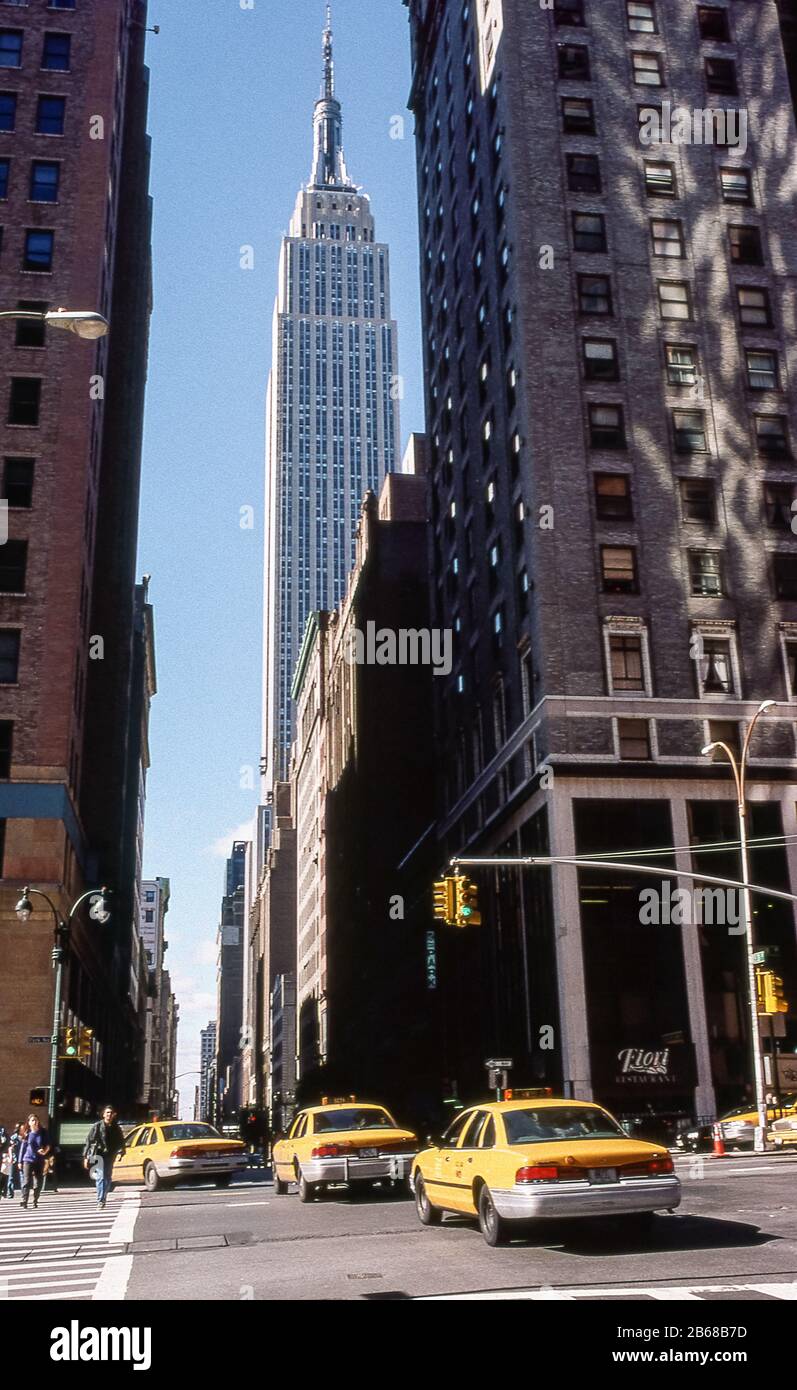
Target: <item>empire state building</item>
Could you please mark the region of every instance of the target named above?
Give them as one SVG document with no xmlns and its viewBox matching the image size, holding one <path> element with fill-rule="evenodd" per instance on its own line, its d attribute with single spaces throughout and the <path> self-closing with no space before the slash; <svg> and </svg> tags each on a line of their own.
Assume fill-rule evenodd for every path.
<svg viewBox="0 0 797 1390">
<path fill-rule="evenodd" d="M 332 34 L 329 11 L 323 41 L 323 86 L 314 110 L 314 156 L 310 182 L 299 192 L 289 231 L 281 246 L 267 412 L 264 686 L 265 773 L 269 787 L 286 777 L 292 732 L 291 685 L 308 616 L 316 610 L 336 608 L 343 596 L 354 556 L 354 540 L 361 502 L 368 489 L 378 493 L 385 474 L 395 469 L 400 439 L 398 396 L 397 327 L 391 316 L 388 246 L 377 242 L 369 198 L 350 179 L 343 151 L 341 107 L 335 95 Z"/>
</svg>

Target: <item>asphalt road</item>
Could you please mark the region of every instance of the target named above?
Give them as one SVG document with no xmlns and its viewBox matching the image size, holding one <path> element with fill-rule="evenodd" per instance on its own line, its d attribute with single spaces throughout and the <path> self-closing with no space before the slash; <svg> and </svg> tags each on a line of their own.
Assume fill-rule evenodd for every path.
<svg viewBox="0 0 797 1390">
<path fill-rule="evenodd" d="M 766 1299 L 797 1299 L 797 1156 L 736 1156 L 732 1158 L 676 1160 L 685 1193 L 678 1214 L 657 1217 L 652 1235 L 640 1244 L 596 1224 L 547 1225 L 501 1249 L 489 1250 L 473 1222 L 449 1217 L 442 1228 L 422 1229 L 410 1200 L 376 1192 L 354 1196 L 341 1189 L 310 1205 L 301 1205 L 294 1193 L 278 1198 L 262 1174 L 246 1175 L 225 1191 L 205 1186 L 135 1194 L 141 1205 L 125 1252 L 131 1257 L 124 1297 L 129 1300 L 376 1300 L 528 1290 L 531 1297 Z"/>
</svg>

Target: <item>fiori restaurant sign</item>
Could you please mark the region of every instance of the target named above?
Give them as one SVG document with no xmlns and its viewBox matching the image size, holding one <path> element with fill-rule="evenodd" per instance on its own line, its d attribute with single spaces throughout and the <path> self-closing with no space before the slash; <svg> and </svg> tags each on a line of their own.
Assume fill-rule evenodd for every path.
<svg viewBox="0 0 797 1390">
<path fill-rule="evenodd" d="M 648 1050 L 641 1048 L 628 1047 L 619 1051 L 617 1057 L 623 1077 L 636 1076 L 644 1077 L 648 1079 L 660 1077 L 670 1079 L 669 1063 L 670 1049 L 666 1048 L 659 1050 Z"/>
</svg>

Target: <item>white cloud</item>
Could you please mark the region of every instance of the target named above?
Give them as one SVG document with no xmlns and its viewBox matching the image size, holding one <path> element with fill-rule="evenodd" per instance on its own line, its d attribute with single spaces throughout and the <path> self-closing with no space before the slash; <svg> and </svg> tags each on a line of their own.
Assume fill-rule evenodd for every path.
<svg viewBox="0 0 797 1390">
<path fill-rule="evenodd" d="M 254 818 L 223 834 L 211 844 L 205 847 L 204 853 L 220 859 L 228 859 L 232 852 L 233 843 L 241 841 L 253 841 L 255 834 L 255 825 Z"/>
</svg>

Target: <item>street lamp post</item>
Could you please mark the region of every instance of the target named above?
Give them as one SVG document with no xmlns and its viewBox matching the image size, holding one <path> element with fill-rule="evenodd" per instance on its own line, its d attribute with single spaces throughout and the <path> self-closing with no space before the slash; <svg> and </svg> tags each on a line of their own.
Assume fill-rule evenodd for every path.
<svg viewBox="0 0 797 1390">
<path fill-rule="evenodd" d="M 738 761 L 729 745 L 720 740 L 712 742 L 701 751 L 707 756 L 718 749 L 723 750 L 731 766 L 736 787 L 742 876 L 747 974 L 752 1044 L 753 1073 L 758 1124 L 756 1129 L 755 1146 L 758 1151 L 766 1148 L 767 1112 L 761 1039 L 758 1020 L 754 948 L 752 903 L 750 884 L 746 805 L 746 784 L 747 764 L 752 735 L 760 717 L 777 705 L 775 700 L 766 700 L 759 707 L 746 729 L 741 755 Z"/>
<path fill-rule="evenodd" d="M 78 337 L 89 340 L 94 340 L 105 336 L 109 330 L 109 323 L 102 315 L 94 311 L 74 311 L 60 308 L 56 310 L 43 311 L 21 310 L 22 309 L 0 311 L 0 319 L 22 320 L 43 322 L 49 326 L 72 332 Z"/>
<path fill-rule="evenodd" d="M 51 959 L 55 974 L 53 1016 L 49 1085 L 48 1089 L 51 1138 L 54 1147 L 57 1139 L 57 1078 L 63 980 L 63 970 L 69 946 L 71 923 L 77 911 L 86 900 L 95 899 L 89 912 L 93 919 L 104 925 L 110 919 L 107 888 L 88 890 L 77 899 L 66 918 L 62 917 L 47 894 L 41 890 L 26 886 L 15 909 L 17 917 L 25 924 L 29 921 L 33 911 L 31 896 L 43 897 L 52 912 L 54 921 L 54 939 Z"/>
</svg>

